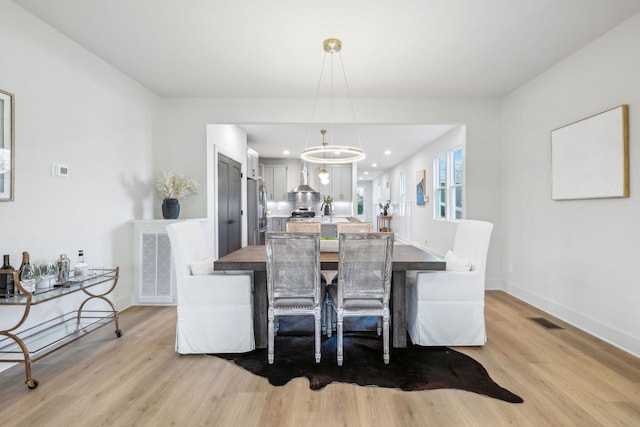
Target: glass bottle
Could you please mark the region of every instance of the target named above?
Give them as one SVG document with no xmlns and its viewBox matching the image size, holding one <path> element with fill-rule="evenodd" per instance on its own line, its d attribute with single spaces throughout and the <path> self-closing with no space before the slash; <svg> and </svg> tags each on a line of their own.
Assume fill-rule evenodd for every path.
<svg viewBox="0 0 640 427">
<path fill-rule="evenodd" d="M 87 273 L 88 269 L 88 265 L 84 260 L 84 255 L 83 250 L 79 250 L 78 255 L 78 263 L 75 265 L 74 270 L 74 275 L 77 276 L 85 276 Z"/>
<path fill-rule="evenodd" d="M 61 254 L 57 262 L 58 266 L 58 274 L 57 283 L 62 284 L 68 282 L 69 277 L 70 261 L 66 254 Z"/>
<path fill-rule="evenodd" d="M 22 287 L 27 291 L 31 293 L 35 292 L 36 283 L 39 277 L 37 270 L 34 266 L 30 264 L 30 257 L 28 252 L 23 252 L 23 259 L 22 264 L 20 268 L 20 272 L 19 276 Z"/>
<path fill-rule="evenodd" d="M 13 274 L 9 273 L 2 273 L 0 276 L 0 298 L 7 298 L 14 293 L 14 278 Z M 10 264 L 10 257 L 7 253 L 3 257 L 3 261 L 2 270 L 15 270 Z"/>
<path fill-rule="evenodd" d="M 18 272 L 19 276 L 20 276 L 23 270 L 25 264 L 29 262 L 29 253 L 25 251 L 25 252 L 22 253 L 22 262 L 19 268 Z"/>
</svg>

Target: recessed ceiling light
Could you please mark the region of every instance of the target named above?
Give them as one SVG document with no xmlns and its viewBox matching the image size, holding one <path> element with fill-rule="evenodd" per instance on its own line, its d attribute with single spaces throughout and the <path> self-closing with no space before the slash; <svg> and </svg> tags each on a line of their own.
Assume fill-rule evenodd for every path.
<svg viewBox="0 0 640 427">
<path fill-rule="evenodd" d="M 373 162 L 372 167 L 376 168 L 374 167 L 377 167 L 377 165 L 378 164 L 374 163 Z"/>
<path fill-rule="evenodd" d="M 285 155 L 289 155 L 290 153 L 290 151 L 288 150 L 284 150 L 283 153 Z"/>
<path fill-rule="evenodd" d="M 385 150 L 384 154 L 386 155 L 390 155 L 391 153 L 391 151 L 389 150 Z"/>
<path fill-rule="evenodd" d="M 368 171 L 364 171 L 364 174 L 367 175 L 368 173 Z"/>
</svg>

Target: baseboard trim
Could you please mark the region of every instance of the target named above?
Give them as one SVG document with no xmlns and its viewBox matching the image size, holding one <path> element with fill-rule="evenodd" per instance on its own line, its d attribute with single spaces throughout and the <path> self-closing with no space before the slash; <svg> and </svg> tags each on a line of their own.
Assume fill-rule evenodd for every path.
<svg viewBox="0 0 640 427">
<path fill-rule="evenodd" d="M 637 357 L 640 357 L 640 339 L 634 337 L 627 333 L 600 321 L 535 293 L 529 291 L 512 283 L 505 283 L 502 289 L 507 293 L 537 308 L 562 320 L 581 330 L 602 340 L 620 349 Z"/>
</svg>

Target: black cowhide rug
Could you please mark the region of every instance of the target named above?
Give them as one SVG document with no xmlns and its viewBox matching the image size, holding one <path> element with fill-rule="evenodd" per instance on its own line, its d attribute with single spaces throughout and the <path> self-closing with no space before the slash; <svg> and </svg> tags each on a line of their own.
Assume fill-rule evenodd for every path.
<svg viewBox="0 0 640 427">
<path fill-rule="evenodd" d="M 315 364 L 312 319 L 282 318 L 275 344 L 275 362 L 270 366 L 267 361 L 267 349 L 259 349 L 243 354 L 215 354 L 214 356 L 230 360 L 248 371 L 265 378 L 274 386 L 284 385 L 295 377 L 305 377 L 309 380 L 311 389 L 318 390 L 333 382 L 351 383 L 363 386 L 375 386 L 400 389 L 406 391 L 430 390 L 444 388 L 465 390 L 513 403 L 522 403 L 523 399 L 495 383 L 482 365 L 470 357 L 447 347 L 425 347 L 412 345 L 409 339 L 408 348 L 390 348 L 391 362 L 385 366 L 382 357 L 382 340 L 375 332 L 375 319 L 367 318 L 363 320 L 347 319 L 353 322 L 345 328 L 344 341 L 344 361 L 342 367 L 338 367 L 336 361 L 336 335 L 329 338 L 323 335 L 321 363 Z"/>
</svg>

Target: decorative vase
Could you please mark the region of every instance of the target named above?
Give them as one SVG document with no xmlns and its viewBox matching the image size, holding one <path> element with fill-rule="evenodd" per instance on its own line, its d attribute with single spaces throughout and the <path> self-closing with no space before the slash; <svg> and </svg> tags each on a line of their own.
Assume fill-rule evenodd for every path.
<svg viewBox="0 0 640 427">
<path fill-rule="evenodd" d="M 387 210 L 383 210 L 383 216 L 386 216 L 384 217 L 388 216 L 388 211 Z"/>
<path fill-rule="evenodd" d="M 165 198 L 163 201 L 162 207 L 163 219 L 176 219 L 179 217 L 180 209 L 180 205 L 178 199 L 172 198 Z"/>
<path fill-rule="evenodd" d="M 330 204 L 324 204 L 324 215 L 331 215 L 332 213 L 332 205 Z"/>
</svg>

